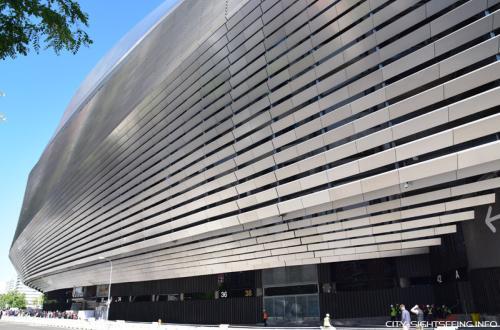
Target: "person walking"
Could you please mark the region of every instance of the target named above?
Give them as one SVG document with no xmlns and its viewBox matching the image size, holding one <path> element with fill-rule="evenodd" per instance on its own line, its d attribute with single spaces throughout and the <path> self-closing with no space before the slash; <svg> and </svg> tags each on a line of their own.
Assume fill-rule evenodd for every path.
<svg viewBox="0 0 500 330">
<path fill-rule="evenodd" d="M 395 322 L 397 318 L 397 313 L 398 315 L 397 308 L 393 305 L 391 303 L 390 307 L 390 311 L 389 309 L 390 314 L 390 318 L 392 322 Z"/>
<path fill-rule="evenodd" d="M 406 309 L 404 304 L 401 304 L 400 307 L 401 313 L 401 317 L 402 329 L 404 330 L 408 330 L 410 329 L 411 319 L 410 313 Z"/>
<path fill-rule="evenodd" d="M 331 314 L 327 313 L 323 321 L 323 328 L 326 329 L 331 330 L 335 330 L 335 327 L 332 327 L 331 322 L 330 315 Z"/>
<path fill-rule="evenodd" d="M 269 317 L 269 316 L 268 312 L 264 309 L 263 310 L 262 317 L 264 325 L 265 326 L 267 327 L 267 321 Z"/>
<path fill-rule="evenodd" d="M 411 310 L 412 313 L 416 314 L 417 318 L 417 330 L 423 330 L 424 313 L 422 309 L 420 308 L 418 304 L 417 303 Z"/>
</svg>

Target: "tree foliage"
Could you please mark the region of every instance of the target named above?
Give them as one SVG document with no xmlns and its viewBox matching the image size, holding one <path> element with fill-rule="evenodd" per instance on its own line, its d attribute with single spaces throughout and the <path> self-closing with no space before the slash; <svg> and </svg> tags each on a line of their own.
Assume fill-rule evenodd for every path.
<svg viewBox="0 0 500 330">
<path fill-rule="evenodd" d="M 65 49 L 75 54 L 82 46 L 89 46 L 93 42 L 81 27 L 88 26 L 88 15 L 82 11 L 78 3 L 72 0 L 0 0 L 0 60 L 9 57 L 14 58 L 19 55 L 27 55 L 32 48 L 38 53 L 41 48 L 47 49 L 52 48 L 58 54 Z"/>
<path fill-rule="evenodd" d="M 46 295 L 45 294 L 41 294 L 43 295 L 38 296 L 36 301 L 34 305 L 36 305 L 40 307 L 43 307 L 44 304 L 50 302 L 47 299 Z"/>
<path fill-rule="evenodd" d="M 0 296 L 0 308 L 17 308 L 22 309 L 26 308 L 26 298 L 24 293 L 21 293 L 17 291 L 10 291 L 6 293 L 1 295 Z"/>
</svg>

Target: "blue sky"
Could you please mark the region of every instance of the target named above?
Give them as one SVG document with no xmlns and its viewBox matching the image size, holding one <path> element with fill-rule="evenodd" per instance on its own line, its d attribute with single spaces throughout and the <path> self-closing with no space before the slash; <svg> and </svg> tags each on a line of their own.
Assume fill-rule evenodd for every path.
<svg viewBox="0 0 500 330">
<path fill-rule="evenodd" d="M 57 57 L 52 50 L 43 50 L 40 54 L 32 53 L 25 57 L 0 61 L 0 91 L 5 92 L 6 96 L 0 98 L 0 111 L 6 115 L 7 121 L 0 124 L 0 281 L 5 281 L 15 277 L 15 272 L 8 258 L 8 253 L 17 222 L 23 198 L 26 183 L 29 172 L 36 162 L 53 134 L 68 103 L 82 81 L 96 64 L 113 46 L 126 33 L 165 0 L 80 0 L 79 2 L 83 10 L 89 14 L 90 24 L 87 30 L 94 43 L 90 48 L 82 48 L 78 54 L 63 53 Z M 169 6 L 177 0 L 166 0 Z"/>
</svg>

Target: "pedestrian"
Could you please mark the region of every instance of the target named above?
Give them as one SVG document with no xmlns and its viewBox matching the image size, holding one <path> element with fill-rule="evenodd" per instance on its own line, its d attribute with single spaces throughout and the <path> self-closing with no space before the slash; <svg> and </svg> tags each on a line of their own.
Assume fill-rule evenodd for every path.
<svg viewBox="0 0 500 330">
<path fill-rule="evenodd" d="M 391 304 L 390 307 L 390 318 L 392 322 L 395 322 L 397 318 L 397 310 L 395 306 Z"/>
<path fill-rule="evenodd" d="M 267 323 L 269 316 L 268 312 L 264 309 L 263 310 L 262 317 L 264 325 L 265 326 L 267 326 Z"/>
<path fill-rule="evenodd" d="M 417 318 L 417 325 L 416 329 L 419 330 L 423 330 L 424 313 L 422 309 L 420 308 L 418 304 L 411 309 L 412 314 L 413 313 L 416 314 Z"/>
<path fill-rule="evenodd" d="M 411 321 L 411 317 L 409 313 L 406 309 L 404 304 L 402 304 L 400 305 L 401 315 L 401 321 L 403 328 L 403 330 L 409 330 L 410 328 Z"/>
<path fill-rule="evenodd" d="M 427 305 L 427 312 L 426 314 L 428 323 L 429 322 L 433 322 L 434 320 L 434 304 L 430 305 Z"/>
<path fill-rule="evenodd" d="M 323 328 L 326 328 L 330 330 L 334 330 L 336 328 L 332 327 L 330 320 L 330 315 L 328 312 L 325 316 L 324 320 L 323 321 Z"/>
<path fill-rule="evenodd" d="M 448 316 L 452 314 L 452 313 L 451 309 L 447 306 L 446 305 L 442 305 L 442 313 L 443 319 L 445 319 L 446 320 Z"/>
<path fill-rule="evenodd" d="M 2 319 L 3 314 L 3 310 L 0 309 L 0 319 Z"/>
</svg>

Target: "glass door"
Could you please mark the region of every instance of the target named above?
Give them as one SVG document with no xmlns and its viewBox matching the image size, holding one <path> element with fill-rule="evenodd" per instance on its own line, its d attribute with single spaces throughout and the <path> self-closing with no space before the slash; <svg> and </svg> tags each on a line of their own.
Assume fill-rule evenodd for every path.
<svg viewBox="0 0 500 330">
<path fill-rule="evenodd" d="M 305 295 L 296 295 L 276 296 L 264 297 L 264 307 L 269 315 L 269 325 L 284 325 L 288 324 L 305 325 L 318 325 L 320 317 L 319 312 L 319 299 L 317 294 L 309 294 Z"/>
</svg>

